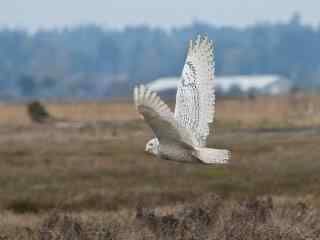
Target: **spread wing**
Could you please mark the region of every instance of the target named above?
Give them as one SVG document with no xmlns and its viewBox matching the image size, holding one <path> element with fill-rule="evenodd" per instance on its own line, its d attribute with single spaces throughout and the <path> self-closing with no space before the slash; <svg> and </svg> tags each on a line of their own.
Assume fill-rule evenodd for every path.
<svg viewBox="0 0 320 240">
<path fill-rule="evenodd" d="M 214 114 L 215 97 L 214 88 L 214 72 L 213 49 L 213 43 L 206 37 L 203 38 L 199 36 L 198 37 L 194 44 L 191 40 L 186 61 L 182 72 L 182 76 L 178 86 L 176 98 L 175 117 L 182 126 L 192 131 L 194 141 L 194 145 L 201 147 L 205 147 L 207 137 L 209 134 L 209 123 L 213 122 Z"/>
<path fill-rule="evenodd" d="M 135 87 L 134 92 L 134 99 L 136 107 L 139 112 L 144 118 L 153 131 L 155 135 L 161 143 L 162 140 L 168 141 L 173 141 L 177 142 L 186 143 L 190 145 L 192 144 L 191 137 L 187 130 L 179 126 L 173 114 L 168 106 L 153 92 L 148 90 L 145 86 L 141 85 L 139 87 Z"/>
</svg>

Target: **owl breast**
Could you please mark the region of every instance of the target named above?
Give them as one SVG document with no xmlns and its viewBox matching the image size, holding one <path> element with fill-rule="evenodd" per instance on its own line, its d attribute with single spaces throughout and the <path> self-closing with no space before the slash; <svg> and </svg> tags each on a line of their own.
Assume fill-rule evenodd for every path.
<svg viewBox="0 0 320 240">
<path fill-rule="evenodd" d="M 178 144 L 173 143 L 169 144 L 160 144 L 159 151 L 159 157 L 164 160 L 168 160 L 184 162 L 200 162 L 192 153 L 193 150 L 191 149 L 187 149 L 180 145 Z"/>
</svg>

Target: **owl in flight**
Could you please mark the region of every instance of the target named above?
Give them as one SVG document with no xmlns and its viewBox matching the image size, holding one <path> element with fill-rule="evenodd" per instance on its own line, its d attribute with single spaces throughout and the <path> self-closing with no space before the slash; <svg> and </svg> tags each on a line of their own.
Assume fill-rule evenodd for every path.
<svg viewBox="0 0 320 240">
<path fill-rule="evenodd" d="M 143 84 L 134 88 L 134 100 L 136 108 L 153 131 L 155 138 L 151 139 L 146 145 L 145 151 L 154 155 L 160 159 L 184 162 L 211 164 L 222 164 L 227 163 L 231 153 L 227 150 L 208 148 L 206 146 L 206 140 L 210 130 L 209 124 L 213 122 L 215 107 L 214 76 L 213 43 L 206 37 L 199 36 L 195 42 L 190 41 L 187 58 L 182 73 L 182 77 L 178 84 L 175 109 L 174 114 L 170 109 L 160 98 L 157 94 L 149 90 Z"/>
</svg>

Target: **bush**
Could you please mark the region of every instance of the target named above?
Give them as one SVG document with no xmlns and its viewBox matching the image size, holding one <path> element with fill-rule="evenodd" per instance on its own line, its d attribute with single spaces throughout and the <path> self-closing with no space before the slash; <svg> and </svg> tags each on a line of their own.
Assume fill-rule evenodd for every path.
<svg viewBox="0 0 320 240">
<path fill-rule="evenodd" d="M 48 112 L 44 106 L 43 105 L 43 104 L 38 101 L 34 101 L 29 104 L 28 105 L 27 110 L 28 108 L 28 113 L 30 117 L 33 122 L 42 123 L 46 122 L 49 118 L 50 120 L 50 116 Z"/>
</svg>

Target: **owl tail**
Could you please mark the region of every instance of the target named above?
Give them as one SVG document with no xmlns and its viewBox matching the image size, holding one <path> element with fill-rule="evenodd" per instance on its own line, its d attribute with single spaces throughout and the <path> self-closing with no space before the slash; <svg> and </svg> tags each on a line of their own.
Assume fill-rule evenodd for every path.
<svg viewBox="0 0 320 240">
<path fill-rule="evenodd" d="M 229 150 L 220 149 L 204 148 L 196 148 L 195 154 L 194 155 L 202 162 L 206 164 L 226 164 L 231 157 L 231 154 Z"/>
</svg>

